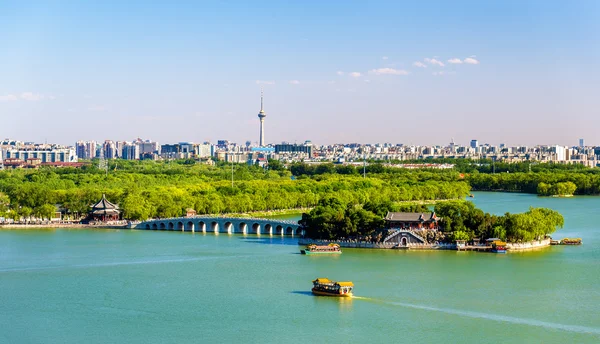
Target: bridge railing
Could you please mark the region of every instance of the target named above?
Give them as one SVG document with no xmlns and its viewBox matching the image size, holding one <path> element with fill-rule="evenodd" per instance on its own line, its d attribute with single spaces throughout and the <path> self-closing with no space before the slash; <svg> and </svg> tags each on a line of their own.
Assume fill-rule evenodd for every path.
<svg viewBox="0 0 600 344">
<path fill-rule="evenodd" d="M 284 220 L 264 218 L 237 217 L 219 216 L 197 215 L 199 216 L 187 217 L 163 218 L 154 219 L 146 220 L 141 223 L 146 223 L 166 221 L 188 221 L 202 219 L 209 219 L 235 221 L 263 221 L 273 223 L 281 224 L 285 224 L 299 226 L 297 221 L 288 220 Z"/>
</svg>

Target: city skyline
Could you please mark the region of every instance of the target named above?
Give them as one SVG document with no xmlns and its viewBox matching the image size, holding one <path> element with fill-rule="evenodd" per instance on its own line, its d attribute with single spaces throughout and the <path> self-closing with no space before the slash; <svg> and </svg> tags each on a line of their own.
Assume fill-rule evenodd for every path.
<svg viewBox="0 0 600 344">
<path fill-rule="evenodd" d="M 0 57 L 0 100 L 1 136 L 36 142 L 46 141 L 70 145 L 79 140 L 128 140 L 140 136 L 161 142 L 230 140 L 258 142 L 256 106 L 261 87 L 265 88 L 269 109 L 269 121 L 265 121 L 266 143 L 313 141 L 318 144 L 387 142 L 420 145 L 445 145 L 452 139 L 464 145 L 477 138 L 481 143 L 516 145 L 555 144 L 573 146 L 583 137 L 588 145 L 600 145 L 596 129 L 600 123 L 598 116 L 599 39 L 598 2 L 592 1 L 559 4 L 531 1 L 474 2 L 470 1 L 399 4 L 394 2 L 279 4 L 275 2 L 224 4 L 182 4 L 177 6 L 150 4 L 106 2 L 98 4 L 79 4 L 7 1 L 0 4 L 0 35 L 6 51 Z"/>
</svg>

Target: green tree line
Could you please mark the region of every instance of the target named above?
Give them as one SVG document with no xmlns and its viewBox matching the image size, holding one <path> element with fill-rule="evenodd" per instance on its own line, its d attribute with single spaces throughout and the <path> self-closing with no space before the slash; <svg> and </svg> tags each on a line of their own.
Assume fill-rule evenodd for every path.
<svg viewBox="0 0 600 344">
<path fill-rule="evenodd" d="M 472 202 L 458 200 L 456 201 L 441 202 L 435 205 L 435 213 L 442 218 L 441 223 L 442 230 L 453 240 L 470 240 L 474 238 L 482 239 L 496 237 L 511 242 L 522 242 L 540 239 L 552 233 L 558 228 L 562 228 L 564 224 L 563 215 L 553 210 L 545 208 L 530 208 L 527 212 L 516 214 L 507 213 L 501 216 L 493 215 L 475 207 Z"/>
<path fill-rule="evenodd" d="M 384 174 L 373 174 L 364 179 L 358 175 L 324 174 L 294 178 L 288 170 L 268 170 L 243 164 L 233 166 L 233 188 L 231 184 L 231 165 L 221 163 L 214 166 L 192 164 L 188 161 L 172 162 L 140 162 L 116 161 L 110 163 L 108 172 L 99 170 L 92 165 L 79 169 L 68 168 L 60 169 L 42 168 L 38 170 L 13 170 L 0 172 L 0 190 L 4 195 L 5 213 L 14 218 L 45 214 L 59 204 L 70 213 L 86 214 L 93 203 L 98 201 L 104 193 L 111 202 L 118 203 L 126 219 L 141 220 L 157 217 L 162 218 L 180 216 L 185 213 L 185 208 L 193 208 L 200 214 L 239 213 L 254 211 L 315 207 L 321 199 L 334 197 L 346 204 L 363 204 L 367 202 L 449 199 L 464 197 L 469 191 L 469 184 L 450 176 L 435 177 L 426 172 L 394 175 Z"/>
<path fill-rule="evenodd" d="M 507 213 L 501 216 L 493 215 L 476 208 L 472 202 L 461 200 L 440 202 L 435 205 L 435 212 L 441 219 L 441 229 L 442 235 L 437 237 L 443 241 L 452 242 L 456 240 L 471 240 L 475 238 L 483 239 L 495 237 L 510 242 L 523 242 L 542 239 L 564 225 L 564 220 L 561 214 L 553 210 L 544 208 L 530 208 L 527 212 L 516 214 Z M 416 205 L 403 210 L 401 206 L 388 202 L 378 203 L 372 202 L 362 205 L 344 203 L 335 198 L 327 198 L 321 200 L 317 206 L 307 213 L 303 214 L 300 224 L 304 227 L 307 236 L 311 238 L 336 240 L 348 238 L 374 239 L 379 242 L 385 236 L 384 223 L 384 215 L 389 211 L 429 212 L 428 207 Z"/>
</svg>

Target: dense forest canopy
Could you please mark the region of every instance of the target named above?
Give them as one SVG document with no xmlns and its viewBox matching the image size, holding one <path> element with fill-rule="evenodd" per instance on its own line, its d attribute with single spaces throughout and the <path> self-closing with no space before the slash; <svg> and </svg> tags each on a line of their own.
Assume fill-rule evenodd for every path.
<svg viewBox="0 0 600 344">
<path fill-rule="evenodd" d="M 47 217 L 50 210 L 59 204 L 73 214 L 86 214 L 90 206 L 105 194 L 111 202 L 118 203 L 126 219 L 139 220 L 156 217 L 172 217 L 181 216 L 187 208 L 193 208 L 200 214 L 238 213 L 253 211 L 314 207 L 321 199 L 334 197 L 346 204 L 364 204 L 368 202 L 452 199 L 463 197 L 469 193 L 469 185 L 460 179 L 457 172 L 436 173 L 427 171 L 404 173 L 368 173 L 366 179 L 359 175 L 341 175 L 334 173 L 293 176 L 288 169 L 270 170 L 244 164 L 219 164 L 212 166 L 194 163 L 188 159 L 175 162 L 133 161 L 115 161 L 110 163 L 108 171 L 102 171 L 91 165 L 81 169 L 67 168 L 42 168 L 35 170 L 9 170 L 0 172 L 0 192 L 4 195 L 0 199 L 0 215 L 16 218 L 32 216 Z M 234 183 L 231 187 L 232 167 Z"/>
<path fill-rule="evenodd" d="M 463 178 L 469 183 L 473 190 L 519 192 L 538 194 L 542 196 L 565 195 L 600 195 L 600 168 L 590 168 L 576 164 L 566 164 L 527 162 L 508 163 L 482 159 L 478 160 L 460 159 L 425 159 L 427 160 L 395 161 L 400 166 L 404 164 L 422 164 L 424 168 L 418 170 L 421 180 L 440 180 L 451 181 Z M 376 175 L 381 179 L 416 173 L 415 170 L 385 165 L 377 161 L 372 161 L 367 166 L 337 165 L 331 163 L 315 164 L 310 165 L 299 163 L 290 165 L 290 172 L 296 176 L 314 176 L 323 174 L 360 175 L 365 170 L 367 174 Z M 426 166 L 431 163 L 446 163 L 455 165 L 453 169 L 437 169 Z"/>
</svg>

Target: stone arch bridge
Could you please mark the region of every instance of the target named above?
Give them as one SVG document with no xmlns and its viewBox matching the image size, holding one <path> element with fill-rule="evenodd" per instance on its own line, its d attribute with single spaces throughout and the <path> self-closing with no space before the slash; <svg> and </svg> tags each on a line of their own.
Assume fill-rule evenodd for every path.
<svg viewBox="0 0 600 344">
<path fill-rule="evenodd" d="M 134 228 L 140 230 L 155 230 L 182 231 L 212 233 L 271 235 L 278 235 L 301 236 L 304 234 L 302 229 L 296 221 L 285 220 L 254 218 L 219 217 L 201 216 L 196 216 L 194 217 L 185 217 L 149 220 L 137 224 Z"/>
</svg>

